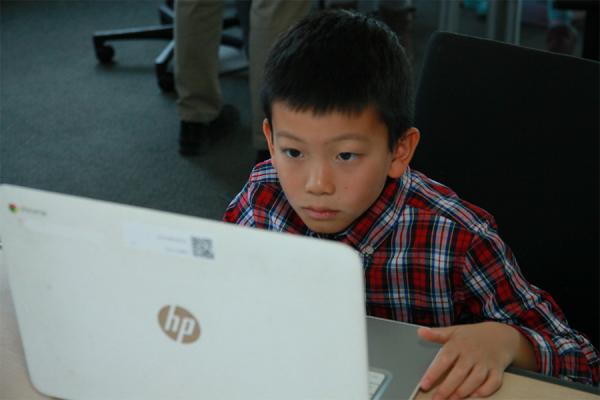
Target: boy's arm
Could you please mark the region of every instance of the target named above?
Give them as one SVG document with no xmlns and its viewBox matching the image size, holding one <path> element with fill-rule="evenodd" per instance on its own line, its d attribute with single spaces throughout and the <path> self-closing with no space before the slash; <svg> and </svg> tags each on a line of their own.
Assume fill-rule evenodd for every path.
<svg viewBox="0 0 600 400">
<path fill-rule="evenodd" d="M 523 277 L 511 252 L 494 231 L 488 230 L 485 235 L 475 236 L 466 255 L 460 284 L 455 285 L 454 301 L 463 305 L 474 320 L 494 321 L 476 324 L 434 329 L 421 333 L 423 338 L 441 342 L 452 351 L 448 357 L 453 363 L 447 360 L 443 363 L 446 371 L 451 370 L 445 380 L 452 376 L 456 379 L 454 371 L 461 356 L 473 365 L 479 363 L 474 372 L 483 376 L 486 367 L 480 369 L 481 365 L 488 365 L 486 381 L 474 393 L 491 394 L 490 387 L 499 387 L 503 370 L 513 362 L 516 366 L 527 368 L 533 366 L 536 370 L 548 375 L 558 376 L 585 383 L 597 383 L 599 379 L 600 359 L 598 353 L 584 336 L 570 328 L 560 308 L 548 294 L 529 284 Z M 507 352 L 508 358 L 500 357 L 503 352 Z"/>
<path fill-rule="evenodd" d="M 494 231 L 484 236 L 475 236 L 465 260 L 465 267 L 463 271 L 463 280 L 465 284 L 465 299 L 470 312 L 482 320 L 495 321 L 507 324 L 518 330 L 530 343 L 534 351 L 536 362 L 536 370 L 547 375 L 565 378 L 585 383 L 595 383 L 599 382 L 600 356 L 588 339 L 570 327 L 562 311 L 550 295 L 527 282 L 523 276 L 511 251 Z"/>
<path fill-rule="evenodd" d="M 495 392 L 501 384 L 503 371 L 511 364 L 521 368 L 534 370 L 536 366 L 533 348 L 527 339 L 517 330 L 505 324 L 494 322 L 485 322 L 469 325 L 461 325 L 443 328 L 420 328 L 417 333 L 423 339 L 444 345 L 436 358 L 422 378 L 420 386 L 424 390 L 429 390 L 441 377 L 446 376 L 435 391 L 434 397 L 447 398 L 455 397 L 463 398 L 471 395 L 477 397 L 486 397 Z"/>
</svg>

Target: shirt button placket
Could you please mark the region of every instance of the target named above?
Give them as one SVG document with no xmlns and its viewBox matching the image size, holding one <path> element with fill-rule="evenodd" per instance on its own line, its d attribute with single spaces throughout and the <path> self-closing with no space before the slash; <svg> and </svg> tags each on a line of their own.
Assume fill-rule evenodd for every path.
<svg viewBox="0 0 600 400">
<path fill-rule="evenodd" d="M 366 268 L 371 264 L 372 256 L 374 252 L 374 248 L 370 246 L 366 246 L 363 250 L 362 252 L 364 268 Z"/>
</svg>

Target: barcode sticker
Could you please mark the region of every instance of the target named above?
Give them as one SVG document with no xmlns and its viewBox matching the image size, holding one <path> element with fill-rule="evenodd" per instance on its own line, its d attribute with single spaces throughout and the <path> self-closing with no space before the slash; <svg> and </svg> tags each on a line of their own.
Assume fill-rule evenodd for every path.
<svg viewBox="0 0 600 400">
<path fill-rule="evenodd" d="M 199 257 L 203 258 L 214 259 L 214 255 L 212 245 L 212 240 L 206 238 L 192 237 L 192 253 L 194 257 Z"/>
<path fill-rule="evenodd" d="M 213 243 L 213 239 L 205 236 L 199 236 L 192 232 L 146 224 L 136 223 L 126 223 L 123 228 L 123 232 L 125 241 L 129 246 L 144 251 L 149 251 L 166 255 L 212 260 L 215 258 Z"/>
</svg>

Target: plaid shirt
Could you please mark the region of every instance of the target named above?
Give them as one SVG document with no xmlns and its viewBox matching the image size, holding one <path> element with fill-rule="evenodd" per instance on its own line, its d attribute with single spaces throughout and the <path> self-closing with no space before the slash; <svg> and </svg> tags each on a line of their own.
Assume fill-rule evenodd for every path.
<svg viewBox="0 0 600 400">
<path fill-rule="evenodd" d="M 550 296 L 525 280 L 511 251 L 498 235 L 494 219 L 489 213 L 461 199 L 450 189 L 409 168 L 402 177 L 396 180 L 388 179 L 381 195 L 370 208 L 343 232 L 332 235 L 317 234 L 306 227 L 287 201 L 270 160 L 256 166 L 245 186 L 228 207 L 224 220 L 233 223 L 276 231 L 330 239 L 347 243 L 362 254 L 365 277 L 367 314 L 383 318 L 436 327 L 485 321 L 495 321 L 508 324 L 519 330 L 533 345 L 538 370 L 546 374 L 586 383 L 599 383 L 600 356 L 586 337 L 570 328 L 561 310 Z"/>
</svg>

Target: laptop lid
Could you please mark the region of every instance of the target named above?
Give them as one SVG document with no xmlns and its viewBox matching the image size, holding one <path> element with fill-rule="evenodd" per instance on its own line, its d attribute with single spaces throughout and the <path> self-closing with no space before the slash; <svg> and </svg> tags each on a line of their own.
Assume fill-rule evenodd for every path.
<svg viewBox="0 0 600 400">
<path fill-rule="evenodd" d="M 3 244 L 3 254 L 32 385 L 44 394 L 69 399 L 142 398 L 146 399 L 207 398 L 367 398 L 367 349 L 362 266 L 357 252 L 339 243 L 256 230 L 208 220 L 6 185 L 0 186 L 0 234 Z"/>
</svg>

